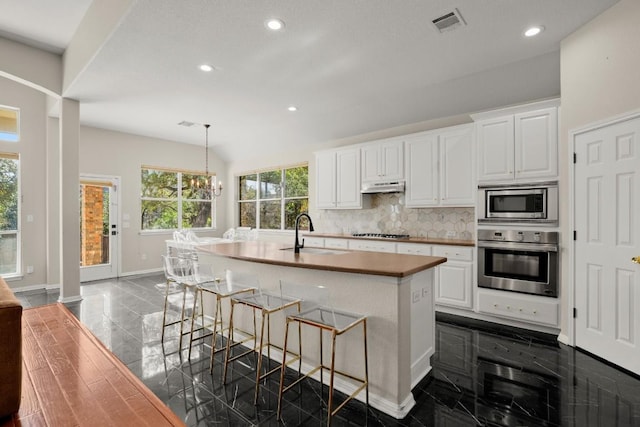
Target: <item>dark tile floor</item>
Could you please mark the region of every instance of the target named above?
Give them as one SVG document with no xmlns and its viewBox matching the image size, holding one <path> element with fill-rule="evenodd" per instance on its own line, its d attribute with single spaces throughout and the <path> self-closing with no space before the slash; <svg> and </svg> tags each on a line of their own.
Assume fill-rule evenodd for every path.
<svg viewBox="0 0 640 427">
<path fill-rule="evenodd" d="M 361 402 L 349 403 L 338 415 L 333 425 L 415 426 L 640 426 L 640 380 L 546 336 L 483 322 L 470 323 L 460 317 L 439 315 L 436 327 L 437 351 L 432 359 L 433 373 L 413 390 L 417 404 L 404 420 L 396 420 L 373 409 L 367 411 Z M 163 275 L 147 275 L 82 284 L 83 301 L 68 306 L 80 320 L 189 426 L 221 426 L 270 425 L 301 426 L 327 424 L 319 384 L 315 382 L 304 383 L 286 395 L 282 423 L 276 420 L 278 378 L 267 379 L 262 388 L 259 405 L 253 406 L 254 378 L 252 368 L 255 364 L 254 357 L 247 357 L 243 362 L 234 364 L 227 385 L 221 385 L 221 365 L 217 362 L 213 375 L 208 372 L 210 348 L 196 344 L 189 361 L 185 351 L 178 353 L 177 339 L 165 340 L 164 346 L 159 342 L 163 297 L 154 286 L 163 282 Z M 55 302 L 59 292 L 42 292 L 17 293 L 25 308 Z"/>
</svg>

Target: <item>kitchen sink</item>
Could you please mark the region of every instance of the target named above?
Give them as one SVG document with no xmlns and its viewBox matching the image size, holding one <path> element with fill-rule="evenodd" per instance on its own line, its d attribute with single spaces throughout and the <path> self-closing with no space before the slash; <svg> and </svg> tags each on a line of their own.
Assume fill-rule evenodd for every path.
<svg viewBox="0 0 640 427">
<path fill-rule="evenodd" d="M 303 254 L 326 255 L 336 255 L 348 253 L 348 251 L 330 249 L 320 248 L 309 247 L 309 248 L 305 247 L 300 249 L 300 253 Z M 289 251 L 293 252 L 295 248 L 291 247 L 283 248 L 281 250 L 285 251 Z"/>
</svg>

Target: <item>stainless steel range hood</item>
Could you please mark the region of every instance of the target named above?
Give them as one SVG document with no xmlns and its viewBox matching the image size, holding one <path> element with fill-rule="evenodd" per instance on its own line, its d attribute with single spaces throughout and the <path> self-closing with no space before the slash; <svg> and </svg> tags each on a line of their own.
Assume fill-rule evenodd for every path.
<svg viewBox="0 0 640 427">
<path fill-rule="evenodd" d="M 362 194 L 383 193 L 390 193 L 405 192 L 405 181 L 395 181 L 393 182 L 369 183 L 363 183 L 361 191 Z"/>
</svg>

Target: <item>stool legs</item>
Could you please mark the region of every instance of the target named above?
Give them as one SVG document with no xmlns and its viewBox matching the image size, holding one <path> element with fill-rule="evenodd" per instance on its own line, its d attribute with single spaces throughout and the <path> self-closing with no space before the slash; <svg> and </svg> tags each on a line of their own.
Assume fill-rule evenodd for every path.
<svg viewBox="0 0 640 427">
<path fill-rule="evenodd" d="M 258 405 L 258 400 L 261 380 L 278 371 L 283 369 L 288 363 L 292 363 L 295 359 L 286 363 L 286 355 L 294 353 L 287 351 L 287 332 L 285 332 L 285 343 L 282 349 L 283 353 L 283 363 L 274 368 L 269 370 L 263 374 L 263 351 L 266 346 L 267 352 L 266 356 L 270 359 L 270 352 L 272 344 L 270 338 L 270 315 L 290 307 L 297 306 L 298 313 L 300 310 L 300 304 L 298 300 L 280 307 L 269 309 L 262 307 L 251 306 L 253 313 L 254 332 L 253 336 L 240 342 L 231 344 L 232 339 L 228 339 L 226 348 L 225 361 L 225 365 L 223 373 L 223 383 L 226 384 L 228 368 L 229 363 L 249 353 L 254 352 L 257 358 L 254 401 L 254 405 Z M 237 356 L 231 357 L 231 347 L 250 340 L 254 340 L 253 348 Z M 257 327 L 255 315 L 257 310 L 261 310 L 261 314 L 260 337 L 258 342 L 257 333 Z M 230 319 L 230 331 L 233 331 L 234 308 L 237 303 L 232 300 L 232 305 Z M 300 372 L 301 368 L 301 361 L 297 370 Z M 299 354 L 297 354 L 297 359 L 299 359 Z"/>
<path fill-rule="evenodd" d="M 306 378 L 311 376 L 318 371 L 320 375 L 321 393 L 323 389 L 323 384 L 324 370 L 329 369 L 329 393 L 327 401 L 327 425 L 330 426 L 334 415 L 361 391 L 365 389 L 365 401 L 368 409 L 369 403 L 368 364 L 368 355 L 366 325 L 366 317 L 359 322 L 363 327 L 364 378 L 359 378 L 341 371 L 336 370 L 336 345 L 337 337 L 358 324 L 356 323 L 344 330 L 339 330 L 332 327 L 319 327 L 320 364 L 311 370 L 303 376 L 300 376 L 301 356 L 301 342 L 299 350 L 300 360 L 298 378 L 292 383 L 285 387 L 284 383 L 285 373 L 284 357 L 280 379 L 277 415 L 277 419 L 280 420 L 282 412 L 282 400 L 284 392 L 288 390 Z M 350 396 L 334 409 L 334 381 L 336 373 L 360 382 L 361 384 Z M 323 330 L 326 329 L 331 333 L 331 358 L 329 366 L 325 366 L 323 355 Z M 285 331 L 285 350 L 288 342 L 289 323 L 293 321 L 298 322 L 299 329 L 304 321 L 293 318 L 287 317 Z M 308 323 L 307 324 L 318 327 L 318 324 Z"/>
<path fill-rule="evenodd" d="M 267 316 L 267 320 L 269 315 L 263 311 L 262 314 L 261 330 L 260 341 L 258 349 L 257 358 L 257 371 L 255 385 L 254 405 L 257 405 L 258 401 L 258 397 L 259 391 L 260 381 L 262 365 L 262 353 L 264 342 L 264 336 L 265 316 Z M 268 334 L 268 342 L 270 339 L 269 332 Z M 269 326 L 267 329 L 270 330 Z M 270 353 L 270 350 L 267 351 Z"/>
<path fill-rule="evenodd" d="M 211 350 L 210 369 L 210 373 L 214 372 L 213 371 L 214 365 L 214 359 L 215 354 L 223 349 L 223 347 L 216 349 L 217 336 L 218 328 L 218 324 L 220 324 L 220 331 L 221 337 L 224 337 L 224 326 L 222 322 L 223 321 L 222 304 L 220 296 L 216 294 L 216 304 L 214 326 L 212 340 Z M 226 339 L 230 339 L 229 333 Z"/>
</svg>

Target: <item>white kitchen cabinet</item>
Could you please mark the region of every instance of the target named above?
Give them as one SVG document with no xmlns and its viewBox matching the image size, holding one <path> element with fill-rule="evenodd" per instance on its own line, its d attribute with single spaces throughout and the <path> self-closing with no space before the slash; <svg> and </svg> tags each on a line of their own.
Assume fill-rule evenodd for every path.
<svg viewBox="0 0 640 427">
<path fill-rule="evenodd" d="M 420 255 L 425 256 L 430 256 L 432 253 L 432 246 L 427 244 L 413 243 L 407 243 L 401 242 L 396 244 L 396 252 L 399 254 Z"/>
<path fill-rule="evenodd" d="M 405 196 L 406 207 L 459 206 L 471 206 L 475 205 L 476 184 L 475 177 L 473 129 L 473 125 L 463 125 L 415 135 L 405 141 L 405 161 L 407 169 L 407 178 Z"/>
<path fill-rule="evenodd" d="M 409 139 L 405 140 L 405 161 L 407 169 L 407 176 L 405 192 L 405 202 L 407 207 L 424 207 L 437 206 L 439 203 L 439 195 L 438 190 L 439 184 L 438 155 L 438 135 L 434 133 L 425 133 Z"/>
<path fill-rule="evenodd" d="M 391 242 L 372 240 L 368 240 L 364 239 L 360 240 L 353 239 L 355 240 L 349 240 L 349 250 L 370 251 L 379 252 L 396 253 L 396 242 Z"/>
<path fill-rule="evenodd" d="M 514 118 L 515 134 L 515 180 L 528 180 L 544 178 L 552 178 L 558 175 L 558 123 L 556 107 L 526 113 L 516 114 Z"/>
<path fill-rule="evenodd" d="M 320 237 L 315 237 L 303 236 L 302 239 L 304 239 L 304 246 L 307 247 L 324 248 L 325 246 L 325 239 Z"/>
<path fill-rule="evenodd" d="M 404 179 L 404 167 L 403 140 L 399 139 L 392 139 L 374 142 L 361 146 L 362 166 L 362 183 L 368 183 L 399 181 Z"/>
<path fill-rule="evenodd" d="M 478 288 L 478 311 L 482 313 L 550 326 L 557 327 L 559 324 L 559 304 L 557 298 L 552 298 L 497 290 Z"/>
<path fill-rule="evenodd" d="M 447 257 L 447 262 L 438 266 L 436 270 L 436 278 L 435 282 L 436 286 L 435 299 L 436 304 L 446 305 L 451 306 L 468 309 L 472 309 L 473 299 L 473 282 L 472 278 L 473 268 L 473 248 L 469 247 L 455 246 L 435 245 L 433 249 L 433 255 Z"/>
<path fill-rule="evenodd" d="M 548 106 L 558 101 L 536 104 L 526 111 L 527 105 L 512 110 L 506 109 L 495 113 L 504 115 L 497 117 L 488 117 L 493 113 L 483 113 L 473 116 L 476 121 L 476 132 L 478 147 L 478 181 L 485 182 L 530 181 L 546 178 L 556 178 L 558 174 L 558 110 L 556 106 Z M 506 114 L 510 111 L 515 111 L 511 114 Z"/>
<path fill-rule="evenodd" d="M 360 148 L 347 148 L 316 153 L 316 206 L 320 209 L 357 209 L 363 207 L 363 197 L 360 191 L 361 187 L 360 166 Z"/>
<path fill-rule="evenodd" d="M 336 155 L 335 151 L 327 151 L 323 152 L 315 153 L 316 167 L 316 207 L 320 209 L 329 209 L 336 208 Z"/>
<path fill-rule="evenodd" d="M 349 241 L 348 239 L 336 238 L 325 238 L 324 244 L 325 244 L 324 248 L 335 249 L 348 249 L 349 247 Z"/>
<path fill-rule="evenodd" d="M 475 178 L 475 150 L 473 125 L 466 125 L 458 127 L 451 128 L 440 133 L 439 138 L 440 160 L 440 204 L 451 206 L 467 206 L 475 204 L 475 196 L 477 192 L 477 186 Z"/>
</svg>

